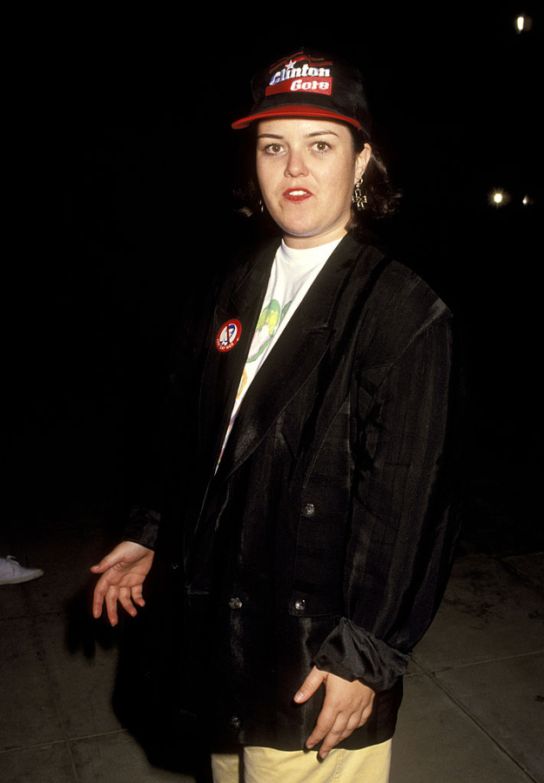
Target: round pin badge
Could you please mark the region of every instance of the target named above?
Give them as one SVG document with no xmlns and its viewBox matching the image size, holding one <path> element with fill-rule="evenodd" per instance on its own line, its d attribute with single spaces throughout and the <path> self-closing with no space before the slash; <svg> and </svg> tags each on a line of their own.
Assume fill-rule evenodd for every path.
<svg viewBox="0 0 544 783">
<path fill-rule="evenodd" d="M 216 336 L 215 343 L 216 349 L 220 352 L 227 352 L 236 346 L 240 339 L 242 331 L 242 326 L 239 320 L 235 319 L 230 319 L 220 326 Z"/>
</svg>

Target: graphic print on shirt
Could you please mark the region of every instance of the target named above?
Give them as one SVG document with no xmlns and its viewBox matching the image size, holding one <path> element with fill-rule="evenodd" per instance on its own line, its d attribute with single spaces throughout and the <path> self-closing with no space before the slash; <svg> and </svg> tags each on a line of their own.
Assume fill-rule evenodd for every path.
<svg viewBox="0 0 544 783">
<path fill-rule="evenodd" d="M 292 300 L 288 302 L 282 307 L 278 300 L 272 299 L 262 310 L 257 323 L 255 332 L 250 349 L 250 353 L 246 361 L 246 364 L 257 360 L 267 348 L 272 341 L 291 304 Z M 237 394 L 237 400 L 244 391 L 247 383 L 247 372 L 244 368 Z"/>
</svg>

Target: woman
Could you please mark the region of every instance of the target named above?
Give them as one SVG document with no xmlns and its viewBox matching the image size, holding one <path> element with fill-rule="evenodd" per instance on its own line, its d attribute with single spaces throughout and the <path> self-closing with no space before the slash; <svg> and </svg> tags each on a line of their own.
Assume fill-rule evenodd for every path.
<svg viewBox="0 0 544 783">
<path fill-rule="evenodd" d="M 384 168 L 372 149 L 368 111 L 359 72 L 336 60 L 301 51 L 282 59 L 254 79 L 252 112 L 232 124 L 254 140 L 257 188 L 252 191 L 282 234 L 264 243 L 218 290 L 214 309 L 188 333 L 179 372 L 173 374 L 170 460 L 161 509 L 135 509 L 125 540 L 91 570 L 101 575 L 95 590 L 94 615 L 99 617 L 104 603 L 111 623 L 117 624 L 117 601 L 133 617 L 143 604 L 142 586 L 157 551 L 171 566 L 183 598 L 183 670 L 189 674 L 181 696 L 202 721 L 211 744 L 214 781 L 238 781 L 240 758 L 246 781 L 270 781 L 387 780 L 392 739 L 409 654 L 432 620 L 445 585 L 457 527 L 453 515 L 450 429 L 457 398 L 452 345 L 452 317 L 448 308 L 415 273 L 361 238 L 357 230 L 358 214 L 388 212 L 395 198 L 388 191 Z M 187 385 L 187 361 L 192 354 L 197 380 Z M 191 454 L 180 473 L 180 453 Z"/>
</svg>

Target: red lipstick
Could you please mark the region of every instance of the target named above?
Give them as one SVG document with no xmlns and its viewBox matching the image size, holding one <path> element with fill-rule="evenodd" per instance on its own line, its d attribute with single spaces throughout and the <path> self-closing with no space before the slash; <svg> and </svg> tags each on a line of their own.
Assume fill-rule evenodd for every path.
<svg viewBox="0 0 544 783">
<path fill-rule="evenodd" d="M 304 188 L 289 188 L 284 191 L 282 195 L 287 199 L 293 202 L 299 202 L 305 200 L 313 195 L 310 191 Z"/>
</svg>

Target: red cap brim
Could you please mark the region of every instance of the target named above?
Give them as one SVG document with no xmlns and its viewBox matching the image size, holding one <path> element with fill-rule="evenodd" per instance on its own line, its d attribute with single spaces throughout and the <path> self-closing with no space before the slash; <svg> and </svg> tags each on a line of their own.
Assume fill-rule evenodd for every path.
<svg viewBox="0 0 544 783">
<path fill-rule="evenodd" d="M 231 126 L 235 130 L 247 128 L 254 121 L 274 117 L 317 117 L 341 121 L 350 124 L 359 130 L 363 130 L 361 123 L 356 119 L 321 107 L 308 104 L 290 104 L 285 106 L 278 106 L 249 115 L 238 120 L 232 123 Z"/>
</svg>

